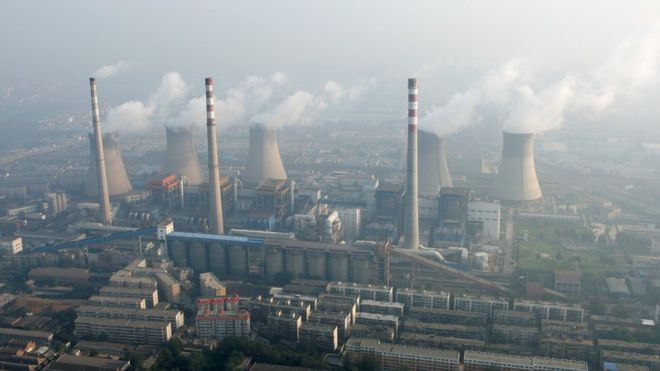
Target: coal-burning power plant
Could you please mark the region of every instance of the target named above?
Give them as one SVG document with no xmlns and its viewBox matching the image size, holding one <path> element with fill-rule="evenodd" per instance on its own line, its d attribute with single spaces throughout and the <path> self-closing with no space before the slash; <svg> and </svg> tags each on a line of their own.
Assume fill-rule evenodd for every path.
<svg viewBox="0 0 660 371">
<path fill-rule="evenodd" d="M 417 135 L 418 113 L 418 85 L 416 77 L 408 80 L 408 130 L 407 147 L 406 178 L 404 216 L 404 231 L 402 247 L 408 249 L 419 249 L 418 190 L 418 139 Z"/>
<path fill-rule="evenodd" d="M 201 185 L 205 180 L 192 139 L 193 126 L 187 126 L 185 127 L 166 127 L 167 142 L 166 149 L 166 154 L 164 170 L 165 173 L 186 177 L 189 185 Z"/>
<path fill-rule="evenodd" d="M 252 124 L 249 130 L 249 150 L 247 163 L 242 177 L 244 183 L 249 184 L 256 185 L 268 179 L 283 180 L 287 179 L 287 174 L 281 159 L 278 143 L 276 130 L 260 124 Z"/>
<path fill-rule="evenodd" d="M 110 196 L 115 196 L 130 193 L 133 189 L 125 168 L 117 142 L 117 133 L 107 133 L 103 135 L 103 148 L 105 168 L 107 177 L 107 188 Z M 99 191 L 97 171 L 98 166 L 97 162 L 93 160 L 95 158 L 96 146 L 93 133 L 89 133 L 91 147 L 92 159 L 86 181 L 84 187 L 85 194 L 92 196 L 99 196 Z"/>
<path fill-rule="evenodd" d="M 98 104 L 98 99 L 95 78 L 90 78 L 90 88 L 92 109 L 93 127 L 94 142 L 93 146 L 95 149 L 92 159 L 92 164 L 96 164 L 96 170 L 99 201 L 101 214 L 100 219 L 103 224 L 110 224 L 112 221 L 111 208 L 110 203 L 104 152 L 103 139 L 100 121 L 100 114 Z"/>
<path fill-rule="evenodd" d="M 422 130 L 419 130 L 418 134 L 419 156 L 419 193 L 421 197 L 437 197 L 441 188 L 450 187 L 454 187 L 448 169 L 444 139 L 434 133 Z"/>
<path fill-rule="evenodd" d="M 534 156 L 533 133 L 517 133 L 503 132 L 503 148 L 501 161 L 498 174 L 491 190 L 492 195 L 502 200 L 508 201 L 521 202 L 536 200 L 542 198 L 542 193 L 538 180 L 535 167 Z"/>
<path fill-rule="evenodd" d="M 217 129 L 215 115 L 212 78 L 205 78 L 206 96 L 207 128 L 208 150 L 209 184 L 209 213 L 208 224 L 210 233 L 215 234 L 224 234 L 222 202 L 220 183 L 220 167 L 218 155 L 217 134 Z"/>
</svg>

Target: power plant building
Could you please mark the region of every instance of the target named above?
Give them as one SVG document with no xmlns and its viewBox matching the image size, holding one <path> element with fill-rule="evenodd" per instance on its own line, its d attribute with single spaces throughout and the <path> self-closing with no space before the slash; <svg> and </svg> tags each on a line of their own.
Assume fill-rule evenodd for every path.
<svg viewBox="0 0 660 371">
<path fill-rule="evenodd" d="M 492 195 L 502 200 L 517 202 L 533 201 L 542 198 L 542 192 L 538 180 L 535 167 L 533 133 L 527 133 L 523 134 L 515 133 L 503 132 L 503 148 L 501 161 L 496 179 L 491 190 Z"/>
<path fill-rule="evenodd" d="M 256 186 L 267 179 L 282 180 L 287 180 L 287 174 L 283 165 L 280 154 L 276 130 L 260 124 L 252 124 L 249 130 L 249 147 L 248 158 L 242 178 L 244 183 Z"/>
<path fill-rule="evenodd" d="M 166 133 L 167 139 L 165 163 L 163 170 L 164 173 L 185 177 L 189 185 L 201 185 L 205 180 L 193 142 L 192 135 L 193 129 L 190 125 L 186 127 L 166 127 Z"/>
<path fill-rule="evenodd" d="M 107 177 L 109 195 L 113 197 L 131 192 L 133 188 L 128 176 L 116 141 L 117 133 L 107 133 L 103 135 L 104 154 Z M 84 193 L 89 196 L 98 197 L 97 163 L 94 160 L 94 147 L 93 134 L 89 134 L 92 155 L 88 175 L 84 187 Z"/>
</svg>

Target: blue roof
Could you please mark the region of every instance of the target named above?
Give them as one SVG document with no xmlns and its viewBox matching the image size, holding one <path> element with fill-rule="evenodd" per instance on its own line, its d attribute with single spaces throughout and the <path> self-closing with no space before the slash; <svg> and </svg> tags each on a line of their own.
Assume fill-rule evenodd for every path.
<svg viewBox="0 0 660 371">
<path fill-rule="evenodd" d="M 256 245 L 262 245 L 264 240 L 262 239 L 237 236 L 220 235 L 200 233 L 180 232 L 175 231 L 168 234 L 167 238 L 194 240 L 203 240 L 209 242 L 228 243 L 233 244 Z"/>
</svg>

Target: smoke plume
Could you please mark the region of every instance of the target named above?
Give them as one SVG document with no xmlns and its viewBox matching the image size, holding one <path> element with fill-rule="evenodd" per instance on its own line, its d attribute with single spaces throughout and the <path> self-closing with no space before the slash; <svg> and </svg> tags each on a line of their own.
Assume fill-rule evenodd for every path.
<svg viewBox="0 0 660 371">
<path fill-rule="evenodd" d="M 223 92 L 216 90 L 215 98 L 217 124 L 223 126 L 252 122 L 278 128 L 289 125 L 308 124 L 314 121 L 318 115 L 330 106 L 357 100 L 376 83 L 374 79 L 361 79 L 345 88 L 336 81 L 327 81 L 318 95 L 304 90 L 299 90 L 290 95 L 282 94 L 288 77 L 281 73 L 276 73 L 268 77 L 250 76 L 241 81 L 238 85 Z M 126 133 L 135 133 L 161 129 L 163 124 L 171 127 L 192 125 L 201 127 L 206 121 L 205 95 L 189 98 L 189 93 L 193 90 L 177 72 L 168 72 L 161 80 L 158 86 L 150 95 L 147 101 L 130 101 L 111 108 L 106 119 L 108 131 L 120 131 Z M 277 96 L 284 98 L 277 103 Z"/>
<path fill-rule="evenodd" d="M 590 70 L 594 72 L 580 74 L 575 72 L 570 72 L 557 81 L 543 84 L 534 77 L 528 64 L 520 60 L 515 59 L 508 62 L 498 69 L 491 71 L 464 92 L 454 94 L 443 106 L 432 107 L 419 123 L 423 129 L 434 131 L 440 135 L 447 135 L 480 122 L 486 112 L 495 112 L 496 117 L 500 117 L 504 131 L 516 133 L 538 133 L 560 128 L 568 116 L 594 118 L 612 108 L 617 104 L 638 94 L 645 88 L 660 81 L 660 33 L 657 29 L 639 37 L 625 40 L 617 45 L 600 64 Z"/>
<path fill-rule="evenodd" d="M 129 68 L 129 63 L 124 62 L 122 59 L 113 64 L 101 67 L 95 71 L 94 70 L 93 76 L 99 79 L 104 79 L 117 74 L 121 73 L 125 71 Z"/>
</svg>

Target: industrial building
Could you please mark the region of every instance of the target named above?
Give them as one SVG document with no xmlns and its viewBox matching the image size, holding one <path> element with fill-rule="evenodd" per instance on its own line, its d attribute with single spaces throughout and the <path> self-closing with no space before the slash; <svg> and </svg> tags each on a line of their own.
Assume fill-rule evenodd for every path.
<svg viewBox="0 0 660 371">
<path fill-rule="evenodd" d="M 6 341 L 14 339 L 14 340 L 24 342 L 34 342 L 40 346 L 49 346 L 54 338 L 54 334 L 50 332 L 25 330 L 12 328 L 8 328 L 0 327 L 0 341 Z"/>
</svg>

